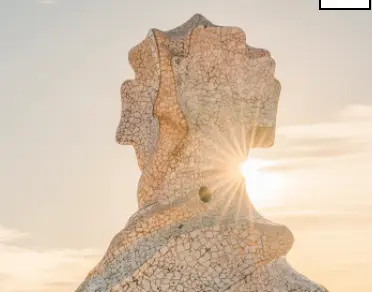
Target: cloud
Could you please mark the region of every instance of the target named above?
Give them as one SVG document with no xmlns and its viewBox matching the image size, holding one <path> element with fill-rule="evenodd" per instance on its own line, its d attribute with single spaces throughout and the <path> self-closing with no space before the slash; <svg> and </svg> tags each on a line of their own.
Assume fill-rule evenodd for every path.
<svg viewBox="0 0 372 292">
<path fill-rule="evenodd" d="M 23 233 L 16 230 L 6 229 L 0 226 L 0 244 L 2 243 L 11 242 L 21 238 L 28 237 L 28 235 L 27 233 Z"/>
<path fill-rule="evenodd" d="M 291 171 L 299 168 L 316 166 L 330 159 L 339 159 L 339 158 L 372 154 L 372 106 L 364 105 L 349 105 L 337 114 L 337 119 L 333 122 L 287 126 L 278 128 L 274 147 L 269 150 L 263 149 L 258 149 L 253 151 L 254 157 L 276 162 L 260 169 L 266 171 Z"/>
<path fill-rule="evenodd" d="M 354 104 L 348 106 L 339 112 L 339 117 L 344 120 L 346 119 L 350 119 L 363 120 L 372 121 L 372 106 L 370 105 L 366 105 Z"/>
<path fill-rule="evenodd" d="M 72 249 L 54 249 L 40 250 L 36 248 L 20 247 L 17 242 L 28 235 L 22 232 L 0 226 L 0 291 L 5 292 L 23 291 L 26 292 L 32 291 L 45 292 L 52 290 L 56 292 L 73 291 L 84 278 L 89 270 L 97 263 L 101 256 L 101 252 L 94 249 L 82 249 L 78 250 Z"/>
<path fill-rule="evenodd" d="M 355 231 L 359 230 L 363 231 L 370 230 L 370 224 L 372 221 L 372 214 L 368 208 L 356 208 L 349 210 L 333 210 L 329 208 L 324 210 L 316 209 L 317 210 L 307 209 L 275 211 L 264 211 L 266 217 L 276 222 L 280 222 L 298 230 L 306 231 L 313 230 L 330 230 L 334 231 L 339 230 L 351 230 Z"/>
</svg>

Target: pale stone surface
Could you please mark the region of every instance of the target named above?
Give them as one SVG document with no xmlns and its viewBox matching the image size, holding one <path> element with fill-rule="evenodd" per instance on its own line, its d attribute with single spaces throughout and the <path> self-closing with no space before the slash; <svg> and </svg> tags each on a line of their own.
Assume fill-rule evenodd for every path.
<svg viewBox="0 0 372 292">
<path fill-rule="evenodd" d="M 239 171 L 239 164 L 246 159 L 250 147 L 270 147 L 274 141 L 276 115 L 281 84 L 274 77 L 275 64 L 268 51 L 247 46 L 244 31 L 235 27 L 223 27 L 214 25 L 200 15 L 195 15 L 185 24 L 173 30 L 165 32 L 155 29 L 151 30 L 146 39 L 130 51 L 129 60 L 136 74 L 135 80 L 126 81 L 122 86 L 122 117 L 116 135 L 118 143 L 134 145 L 142 174 L 137 193 L 139 209 L 130 219 L 125 228 L 114 237 L 106 254 L 78 288 L 77 292 L 169 291 L 271 291 L 328 291 L 297 272 L 284 260 L 293 243 L 293 236 L 287 227 L 271 222 L 259 215 L 250 202 L 245 190 L 244 180 Z"/>
</svg>

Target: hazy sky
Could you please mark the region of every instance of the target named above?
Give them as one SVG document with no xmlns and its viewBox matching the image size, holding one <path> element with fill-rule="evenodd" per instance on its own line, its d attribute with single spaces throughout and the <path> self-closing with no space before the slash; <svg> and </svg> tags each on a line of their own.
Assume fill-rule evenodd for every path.
<svg viewBox="0 0 372 292">
<path fill-rule="evenodd" d="M 169 29 L 176 27 L 199 11 L 215 24 L 239 26 L 246 32 L 248 44 L 269 49 L 277 63 L 276 75 L 283 87 L 279 108 L 277 143 L 272 149 L 252 151 L 252 156 L 261 168 L 249 184 L 253 201 L 266 217 L 289 225 L 297 240 L 289 256 L 294 267 L 335 292 L 372 292 L 372 114 L 372 11 L 318 11 L 318 1 L 280 0 L 192 0 L 186 1 L 146 0 L 59 0 L 53 1 L 23 0 L 0 0 L 0 132 L 0 292 L 72 292 L 103 254 L 113 235 L 122 229 L 129 216 L 136 211 L 136 191 L 139 174 L 133 148 L 115 144 L 115 132 L 120 116 L 120 85 L 126 79 L 134 77 L 126 58 L 129 49 L 141 41 L 150 28 Z"/>
</svg>

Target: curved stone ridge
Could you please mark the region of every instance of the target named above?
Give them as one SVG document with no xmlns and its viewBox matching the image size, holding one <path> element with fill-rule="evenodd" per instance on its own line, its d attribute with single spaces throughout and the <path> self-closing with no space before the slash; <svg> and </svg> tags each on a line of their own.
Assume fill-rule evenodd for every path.
<svg viewBox="0 0 372 292">
<path fill-rule="evenodd" d="M 170 31 L 151 30 L 145 40 L 131 50 L 129 54 L 129 61 L 135 73 L 135 79 L 124 82 L 121 88 L 122 104 L 122 114 L 116 135 L 117 143 L 134 145 L 142 174 L 137 191 L 139 209 L 130 219 L 123 230 L 114 237 L 105 255 L 78 288 L 77 292 L 172 291 L 271 291 L 328 291 L 298 273 L 286 262 L 285 257 L 293 243 L 293 237 L 288 228 L 265 219 L 252 206 L 246 193 L 244 181 L 239 172 L 239 164 L 246 159 L 251 147 L 270 147 L 274 142 L 276 115 L 281 84 L 274 77 L 275 63 L 268 51 L 247 46 L 244 32 L 240 28 L 214 25 L 198 13 L 184 24 Z"/>
</svg>

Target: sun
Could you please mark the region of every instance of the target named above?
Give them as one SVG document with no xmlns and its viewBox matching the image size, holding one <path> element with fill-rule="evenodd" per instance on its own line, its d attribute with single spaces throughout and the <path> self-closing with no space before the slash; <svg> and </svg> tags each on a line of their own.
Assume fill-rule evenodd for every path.
<svg viewBox="0 0 372 292">
<path fill-rule="evenodd" d="M 241 174 L 246 178 L 250 177 L 253 175 L 257 175 L 261 168 L 269 164 L 268 163 L 268 162 L 264 160 L 255 158 L 250 158 L 241 164 L 240 169 Z"/>
<path fill-rule="evenodd" d="M 260 159 L 255 158 L 251 158 L 241 164 L 240 171 L 244 177 L 246 182 L 246 187 L 248 192 L 251 197 L 255 197 L 262 193 L 265 185 L 268 183 L 267 179 L 267 175 L 262 170 L 268 163 L 267 161 Z"/>
<path fill-rule="evenodd" d="M 280 173 L 266 170 L 267 168 L 276 164 L 275 162 L 258 158 L 250 158 L 246 161 L 240 165 L 240 172 L 245 178 L 247 192 L 250 198 L 254 205 L 265 206 L 270 205 L 276 203 L 280 200 L 280 193 L 282 188 L 285 181 L 285 176 Z"/>
</svg>

